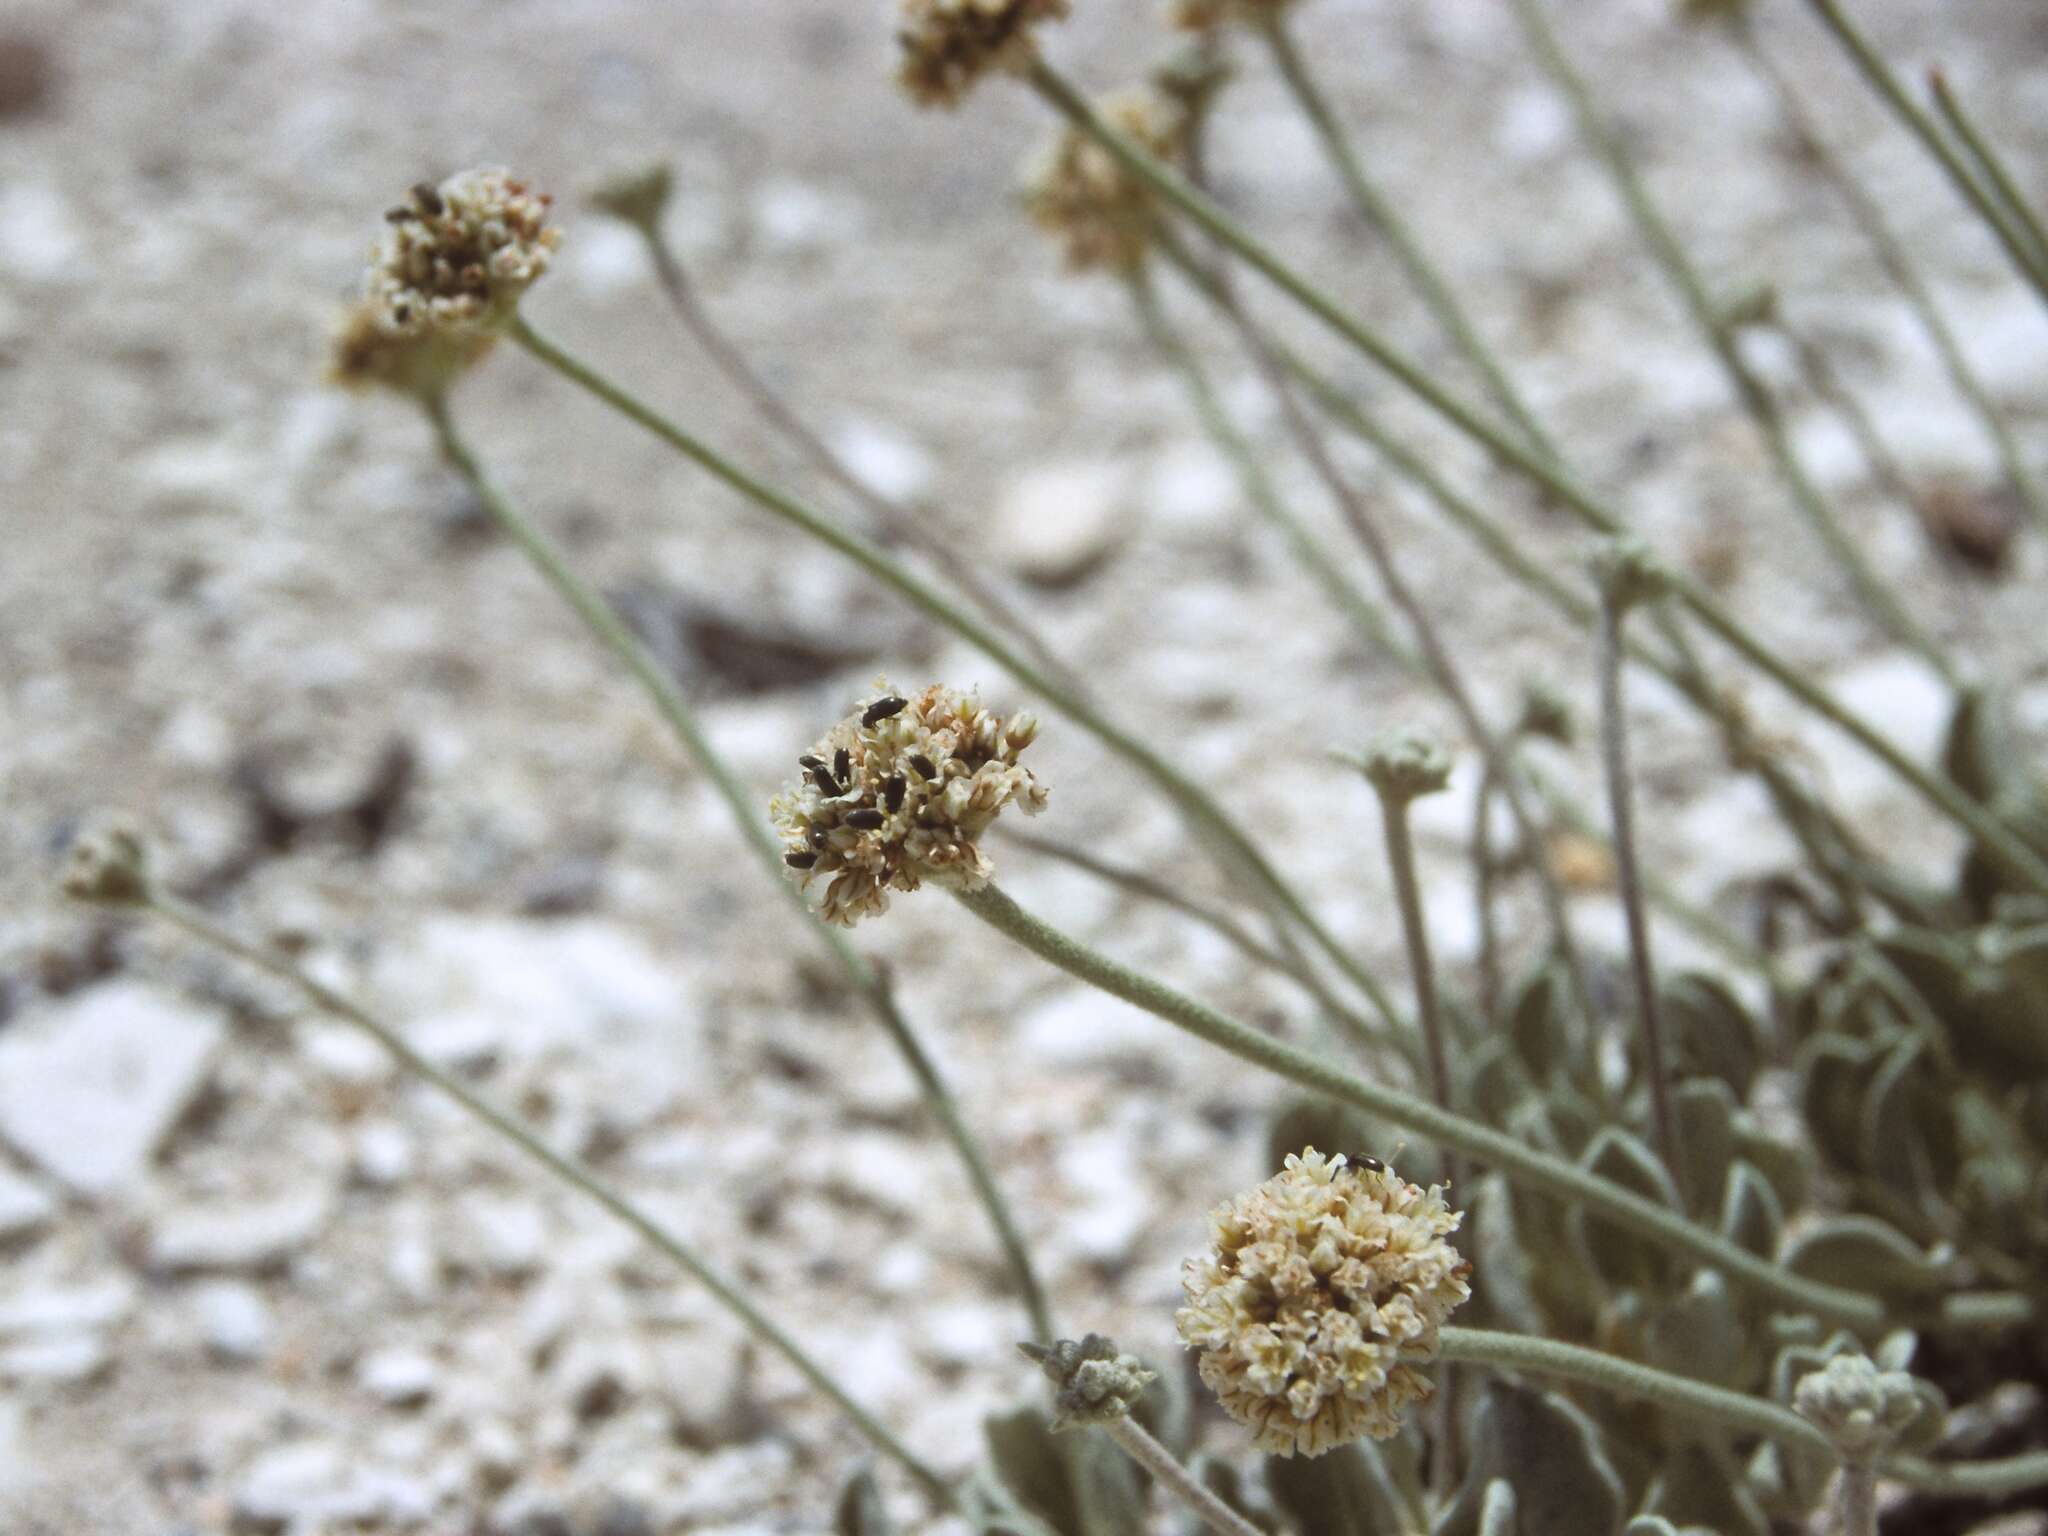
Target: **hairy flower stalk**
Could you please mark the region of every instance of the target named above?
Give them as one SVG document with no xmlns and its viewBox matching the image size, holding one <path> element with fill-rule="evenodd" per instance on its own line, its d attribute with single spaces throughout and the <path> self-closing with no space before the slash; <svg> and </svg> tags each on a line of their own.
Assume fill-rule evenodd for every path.
<svg viewBox="0 0 2048 1536">
<path fill-rule="evenodd" d="M 361 301 L 346 314 L 334 337 L 329 377 L 347 387 L 385 387 L 425 398 L 439 393 L 486 354 L 513 317 L 523 293 L 545 273 L 562 235 L 547 222 L 551 198 L 501 169 L 475 169 L 436 183 L 420 182 L 386 214 L 387 230 L 373 249 Z"/>
<path fill-rule="evenodd" d="M 918 105 L 954 107 L 982 76 L 994 70 L 1020 74 L 1038 57 L 1033 30 L 1041 23 L 1063 19 L 1069 12 L 1069 0 L 902 0 L 897 38 L 901 53 L 897 79 Z"/>
<path fill-rule="evenodd" d="M 915 891 L 926 881 L 970 892 L 986 885 L 994 871 L 978 840 L 1004 808 L 1015 802 L 1029 815 L 1044 809 L 1048 792 L 1017 759 L 1037 735 L 1037 718 L 1025 712 L 1006 718 L 988 713 L 973 696 L 935 684 L 908 698 L 882 688 L 797 760 L 803 775 L 770 804 L 771 815 L 784 846 L 784 862 L 801 889 L 826 881 L 820 912 L 827 922 L 846 927 L 887 908 L 889 891 Z"/>
<path fill-rule="evenodd" d="M 1069 124 L 1037 155 L 1026 174 L 1024 204 L 1034 222 L 1060 240 L 1069 270 L 1105 269 L 1127 273 L 1140 265 L 1150 250 L 1160 215 L 1154 194 L 1093 139 Z M 1181 162 L 1189 122 L 1186 109 L 1153 87 L 1141 85 L 1119 91 L 1099 102 L 1097 111 L 1120 132 L 1165 163 Z"/>
<path fill-rule="evenodd" d="M 1316 1456 L 1362 1437 L 1387 1438 L 1398 1431 L 1404 1408 L 1431 1395 L 1432 1385 L 1417 1367 L 1436 1359 L 1439 1329 L 1447 1315 L 1470 1295 L 1470 1266 L 1447 1241 L 1463 1217 L 1449 1208 L 1438 1185 L 1423 1191 L 1371 1158 L 1326 1157 L 1312 1148 L 1287 1158 L 1282 1172 L 1212 1212 L 1212 1246 L 1182 1269 L 1187 1304 L 1175 1314 L 1183 1342 L 1199 1351 L 1198 1372 L 1231 1416 L 1255 1430 L 1256 1448 L 1275 1454 Z"/>
</svg>

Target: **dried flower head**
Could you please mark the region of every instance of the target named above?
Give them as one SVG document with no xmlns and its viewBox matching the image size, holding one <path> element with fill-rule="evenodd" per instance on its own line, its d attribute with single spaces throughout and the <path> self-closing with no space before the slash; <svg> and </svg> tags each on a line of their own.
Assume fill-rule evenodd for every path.
<svg viewBox="0 0 2048 1536">
<path fill-rule="evenodd" d="M 1183 1343 L 1200 1351 L 1199 1373 L 1232 1416 L 1255 1430 L 1257 1449 L 1281 1455 L 1317 1455 L 1361 1437 L 1386 1438 L 1396 1433 L 1402 1408 L 1431 1394 L 1433 1384 L 1415 1368 L 1435 1358 L 1443 1318 L 1469 1296 L 1469 1265 L 1447 1241 L 1463 1217 L 1449 1209 L 1438 1186 L 1423 1190 L 1370 1159 L 1326 1158 L 1311 1148 L 1288 1158 L 1281 1173 L 1212 1212 L 1213 1249 L 1183 1266 L 1186 1304 L 1175 1317 Z"/>
<path fill-rule="evenodd" d="M 362 302 L 345 317 L 334 340 L 329 376 L 350 386 L 380 385 L 418 394 L 434 393 L 481 357 L 512 316 L 522 295 L 546 270 L 561 233 L 546 223 L 551 198 L 501 170 L 478 168 L 440 182 L 415 184 L 404 202 L 386 211 L 387 231 L 373 249 Z"/>
<path fill-rule="evenodd" d="M 1294 0 L 1168 0 L 1168 20 L 1173 27 L 1188 31 L 1208 31 L 1232 20 L 1255 25 L 1271 21 Z"/>
<path fill-rule="evenodd" d="M 1017 759 L 1038 733 L 1036 718 L 1024 712 L 1006 718 L 989 713 L 973 696 L 935 684 L 908 698 L 883 686 L 797 760 L 804 776 L 771 803 L 770 811 L 784 842 L 784 860 L 802 888 L 827 880 L 821 911 L 827 921 L 844 926 L 886 909 L 888 890 L 914 891 L 926 880 L 967 891 L 986 885 L 994 870 L 976 841 L 1005 806 L 1014 802 L 1031 814 L 1044 808 L 1048 792 Z"/>
<path fill-rule="evenodd" d="M 897 36 L 901 51 L 898 79 L 918 105 L 954 106 L 983 74 L 998 69 L 1015 73 L 1027 69 L 1037 56 L 1031 29 L 1043 22 L 1062 19 L 1069 13 L 1070 0 L 902 0 Z"/>
<path fill-rule="evenodd" d="M 1096 140 L 1070 126 L 1038 153 L 1027 173 L 1024 192 L 1026 207 L 1034 221 L 1063 242 L 1067 267 L 1077 271 L 1098 268 L 1127 273 L 1143 260 L 1153 240 L 1158 213 L 1153 195 Z M 1113 128 L 1157 159 L 1173 163 L 1183 157 L 1188 119 L 1184 108 L 1151 86 L 1133 86 L 1102 100 L 1098 110 Z"/>
<path fill-rule="evenodd" d="M 124 821 L 111 819 L 81 834 L 72 846 L 60 883 L 65 894 L 73 899 L 104 906 L 136 906 L 149 900 L 150 886 L 147 849 L 139 833 Z"/>
<path fill-rule="evenodd" d="M 1135 1356 L 1120 1352 L 1112 1339 L 1091 1332 L 1080 1340 L 1063 1339 L 1048 1347 L 1028 1342 L 1018 1344 L 1019 1351 L 1038 1364 L 1057 1389 L 1051 1428 L 1056 1432 L 1122 1418 L 1135 1410 L 1148 1385 L 1158 1377 Z"/>
</svg>

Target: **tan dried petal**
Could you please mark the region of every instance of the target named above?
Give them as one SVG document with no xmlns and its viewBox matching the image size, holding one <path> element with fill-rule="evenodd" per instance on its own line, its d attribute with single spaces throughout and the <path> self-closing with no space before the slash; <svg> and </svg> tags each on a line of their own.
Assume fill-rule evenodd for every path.
<svg viewBox="0 0 2048 1536">
<path fill-rule="evenodd" d="M 901 51 L 898 79 L 918 105 L 954 106 L 977 80 L 992 70 L 1023 72 L 1038 56 L 1032 31 L 1040 23 L 1062 19 L 1069 14 L 1069 0 L 901 0 L 897 37 Z"/>
<path fill-rule="evenodd" d="M 1182 1267 L 1186 1304 L 1175 1316 L 1182 1342 L 1199 1351 L 1198 1372 L 1231 1415 L 1254 1430 L 1258 1450 L 1313 1456 L 1362 1437 L 1384 1438 L 1397 1432 L 1401 1410 L 1431 1393 L 1430 1380 L 1414 1368 L 1436 1358 L 1441 1323 L 1468 1295 L 1470 1266 L 1446 1240 L 1462 1222 L 1435 1185 L 1425 1190 L 1401 1180 L 1391 1169 L 1351 1164 L 1343 1155 L 1326 1158 L 1311 1148 L 1288 1158 L 1280 1174 L 1212 1212 L 1212 1248 Z"/>
<path fill-rule="evenodd" d="M 1125 170 L 1108 150 L 1076 127 L 1063 129 L 1034 159 L 1024 181 L 1025 206 L 1033 220 L 1062 242 L 1068 268 L 1130 271 L 1142 262 L 1153 241 L 1159 215 L 1152 192 Z M 1135 86 L 1106 97 L 1097 108 L 1109 125 L 1155 158 L 1172 164 L 1184 157 L 1188 124 L 1186 109 L 1151 86 Z"/>
</svg>

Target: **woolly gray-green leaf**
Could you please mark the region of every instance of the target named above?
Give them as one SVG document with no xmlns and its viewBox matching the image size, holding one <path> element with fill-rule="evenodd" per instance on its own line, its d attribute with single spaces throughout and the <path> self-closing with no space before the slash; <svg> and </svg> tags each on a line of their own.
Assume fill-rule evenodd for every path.
<svg viewBox="0 0 2048 1536">
<path fill-rule="evenodd" d="M 1735 1095 L 1726 1083 L 1716 1078 L 1696 1078 L 1680 1083 L 1671 1095 L 1683 1150 L 1687 1209 L 1694 1211 L 1712 1210 L 1720 1198 L 1735 1151 Z"/>
<path fill-rule="evenodd" d="M 1483 1499 L 1478 1520 L 1477 1536 L 1519 1536 L 1518 1511 L 1518 1500 L 1513 1486 L 1504 1478 L 1495 1478 L 1487 1486 Z"/>
<path fill-rule="evenodd" d="M 1276 1515 L 1251 1498 L 1245 1487 L 1243 1475 L 1234 1462 L 1201 1453 L 1188 1462 L 1189 1470 L 1196 1482 L 1261 1531 L 1277 1534 L 1281 1527 Z"/>
<path fill-rule="evenodd" d="M 1693 1276 L 1684 1293 L 1664 1304 L 1651 1320 L 1646 1339 L 1648 1362 L 1675 1373 L 1732 1387 L 1742 1385 L 1746 1355 L 1745 1331 L 1726 1281 L 1714 1271 L 1702 1271 Z"/>
<path fill-rule="evenodd" d="M 1489 1379 L 1467 1443 L 1472 1447 L 1471 1466 L 1456 1498 L 1433 1528 L 1434 1536 L 1480 1536 L 1486 1490 L 1497 1477 L 1511 1482 L 1516 1490 L 1518 1536 L 1614 1536 L 1626 1515 L 1622 1481 L 1601 1448 L 1599 1433 L 1590 1418 L 1559 1396 Z"/>
<path fill-rule="evenodd" d="M 1796 1066 L 1801 1082 L 1801 1110 L 1808 1132 L 1828 1161 L 1839 1167 L 1854 1168 L 1861 1149 L 1862 1107 L 1868 1084 L 1876 1069 L 1878 1052 L 1869 1042 L 1840 1034 L 1825 1034 L 1808 1041 Z"/>
<path fill-rule="evenodd" d="M 1694 1440 L 1671 1448 L 1664 1456 L 1645 1497 L 1645 1512 L 1664 1517 L 1686 1531 L 1702 1528 L 1732 1536 L 1770 1536 L 1770 1523 L 1754 1495 L 1745 1487 L 1738 1468 L 1725 1462 L 1706 1442 Z"/>
<path fill-rule="evenodd" d="M 1661 1009 L 1671 1038 L 1674 1074 L 1679 1077 L 1706 1076 L 1726 1084 L 1737 1101 L 1747 1098 L 1762 1054 L 1761 1032 L 1747 1009 L 1724 982 L 1702 973 L 1683 973 L 1667 981 L 1659 988 Z"/>
<path fill-rule="evenodd" d="M 1289 1517 L 1300 1536 L 1373 1536 L 1403 1528 L 1406 1517 L 1393 1485 L 1370 1448 L 1356 1443 L 1336 1448 L 1319 1457 L 1267 1457 L 1265 1464 L 1267 1488 L 1276 1505 Z"/>
<path fill-rule="evenodd" d="M 1776 1192 L 1768 1180 L 1746 1161 L 1736 1161 L 1730 1167 L 1724 1191 L 1720 1222 L 1721 1233 L 1748 1251 L 1762 1256 L 1777 1252 L 1784 1223 L 1784 1211 Z"/>
<path fill-rule="evenodd" d="M 1899 1300 L 1924 1300 L 1940 1294 L 1949 1287 L 1947 1271 L 1903 1234 L 1887 1224 L 1865 1215 L 1832 1217 L 1806 1230 L 1787 1245 L 1780 1261 L 1790 1272 L 1824 1282 L 1858 1289 Z"/>
<path fill-rule="evenodd" d="M 1635 1233 L 1584 1210 L 1575 1212 L 1580 1244 L 1592 1265 L 1610 1285 L 1659 1288 L 1672 1271 L 1674 1262 L 1666 1250 Z M 1675 1210 L 1682 1208 L 1678 1193 L 1658 1158 L 1644 1142 L 1618 1127 L 1606 1126 L 1595 1136 L 1578 1161 L 1589 1170 L 1651 1200 Z"/>
</svg>

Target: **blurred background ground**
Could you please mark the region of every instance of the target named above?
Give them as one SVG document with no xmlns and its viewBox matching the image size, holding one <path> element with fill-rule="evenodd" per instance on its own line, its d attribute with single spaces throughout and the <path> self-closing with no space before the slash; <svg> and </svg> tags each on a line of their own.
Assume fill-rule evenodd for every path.
<svg viewBox="0 0 2048 1536">
<path fill-rule="evenodd" d="M 502 162 L 556 190 L 568 240 L 528 312 L 745 458 L 832 501 L 724 390 L 668 320 L 632 239 L 580 205 L 605 170 L 663 154 L 679 171 L 670 233 L 726 326 L 867 474 L 928 506 L 1135 725 L 1238 810 L 1382 975 L 1402 976 L 1372 803 L 1324 754 L 1439 707 L 1354 644 L 1247 509 L 1108 282 L 1072 282 L 1014 209 L 1015 164 L 1045 128 L 1026 92 L 997 82 L 955 114 L 918 115 L 888 86 L 887 25 L 868 0 L 578 4 L 13 0 L 0 22 L 0 1507 L 8 1530 L 817 1531 L 861 1447 L 782 1364 L 748 1347 L 705 1297 L 295 1001 L 171 940 L 57 906 L 44 891 L 80 818 L 116 806 L 160 837 L 172 877 L 405 1021 L 412 1037 L 580 1150 L 710 1251 L 930 1459 L 965 1466 L 984 1410 L 1032 1391 L 987 1231 L 898 1062 L 743 859 L 721 809 L 642 706 L 438 466 L 411 412 L 320 386 L 321 343 L 385 208 L 419 177 Z M 1877 640 L 1796 525 L 1758 450 L 1495 7 L 1315 0 L 1299 27 L 1368 155 L 1593 479 L 1797 658 L 1926 754 L 1946 716 L 1940 688 Z M 864 929 L 989 1145 L 1069 1322 L 1170 1360 L 1177 1269 L 1216 1198 L 1262 1174 L 1273 1088 L 1021 957 L 929 893 Z M 465 384 L 457 405 L 497 473 L 607 587 L 665 632 L 722 745 L 763 794 L 874 675 L 980 685 L 995 708 L 1024 702 L 994 668 L 515 354 Z M 1571 6 L 1566 30 L 1724 292 L 1768 280 L 1852 380 L 1919 484 L 1976 507 L 1993 494 L 1990 458 L 1909 323 L 1733 52 L 1643 0 Z M 2037 464 L 2048 408 L 2043 319 L 1941 184 L 1859 96 L 1798 6 L 1770 0 L 1763 31 L 1902 228 Z M 1272 82 L 1250 59 L 1219 126 L 1218 183 L 1230 202 L 1463 385 Z M 1791 391 L 1802 444 L 1876 560 L 1961 657 L 2014 676 L 2029 727 L 2048 727 L 2038 539 L 2022 536 L 1995 583 L 1945 570 L 1819 410 Z M 1657 867 L 1731 920 L 1784 849 L 1702 734 L 1643 684 L 1643 798 Z M 1354 466 L 1496 715 L 1534 675 L 1588 699 L 1589 657 L 1362 458 Z M 1858 8 L 1901 62 L 1944 62 L 2029 179 L 2048 140 L 2048 23 L 2028 0 L 1949 6 L 1875 0 Z M 1301 1005 L 1209 935 L 1012 848 L 1004 884 L 1078 933 L 1248 1016 L 1300 1030 Z M 1055 798 L 1039 829 L 1214 892 L 1178 824 L 1129 773 L 1055 720 L 1032 753 Z M 1116 85 L 1159 52 L 1164 34 L 1145 0 L 1083 0 L 1050 49 L 1089 86 Z M 1907 857 L 1942 865 L 1954 851 L 1846 749 L 1808 732 L 1804 760 Z M 1349 362 L 1332 358 L 1549 558 L 1579 541 Z M 1449 966 L 1470 961 L 1470 895 L 1454 859 L 1476 773 L 1426 819 L 1433 919 Z M 1272 410 L 1225 348 L 1231 405 L 1269 442 Z M 1577 899 L 1583 933 L 1611 956 L 1619 917 L 1597 887 Z M 1312 482 L 1275 451 L 1289 493 L 1348 552 Z M 1584 797 L 1596 782 L 1583 749 L 1549 765 Z M 883 1473 L 913 1530 L 917 1500 Z"/>
</svg>

